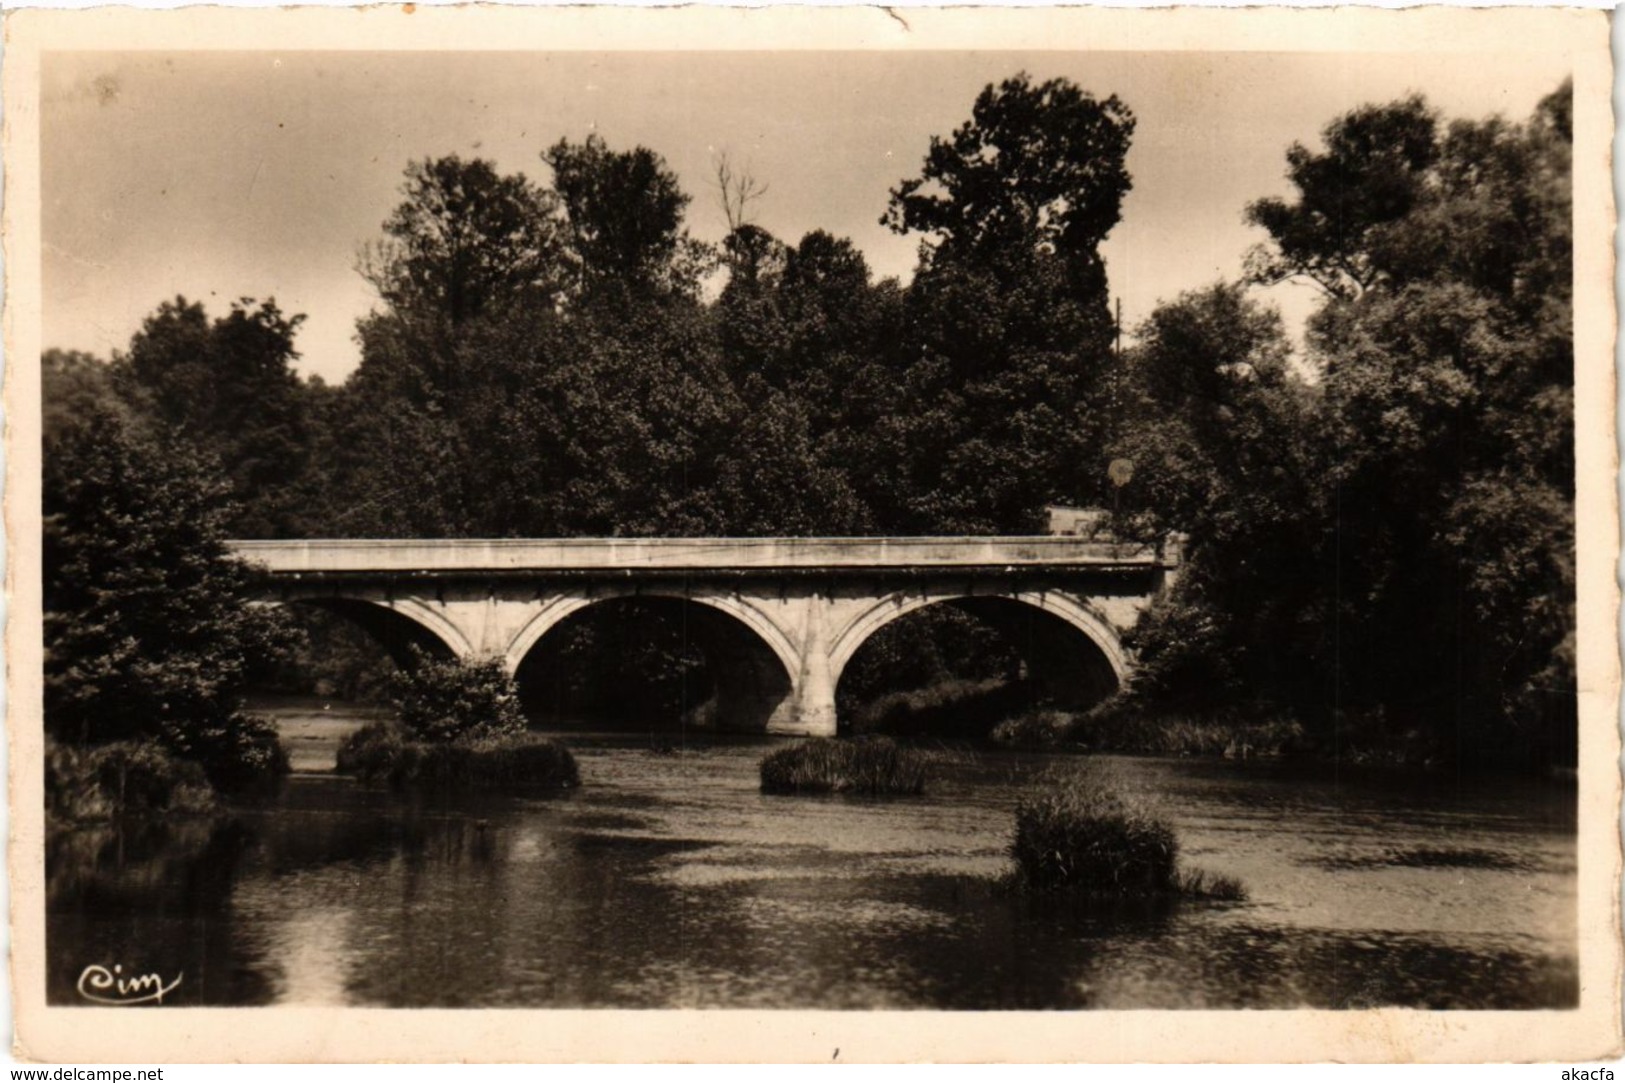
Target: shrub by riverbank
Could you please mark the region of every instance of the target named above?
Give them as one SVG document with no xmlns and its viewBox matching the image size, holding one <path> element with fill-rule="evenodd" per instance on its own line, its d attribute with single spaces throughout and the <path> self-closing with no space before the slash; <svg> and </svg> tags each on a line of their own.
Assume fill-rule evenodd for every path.
<svg viewBox="0 0 1625 1083">
<path fill-rule="evenodd" d="M 979 681 L 953 679 L 941 681 L 923 688 L 889 693 L 857 708 L 852 715 L 852 729 L 857 734 L 928 735 L 942 738 L 980 738 L 986 735 L 997 721 L 1011 716 L 1031 703 L 1033 694 L 1027 682 L 993 678 Z"/>
<path fill-rule="evenodd" d="M 127 816 L 207 814 L 216 808 L 216 794 L 200 764 L 174 756 L 154 741 L 81 746 L 48 742 L 45 760 L 45 792 L 48 822 L 61 825 L 110 821 Z"/>
<path fill-rule="evenodd" d="M 445 742 L 415 741 L 400 723 L 392 721 L 373 722 L 356 731 L 339 749 L 336 770 L 369 781 L 382 781 L 397 789 L 447 789 L 485 787 L 508 790 L 572 788 L 579 785 L 579 771 L 572 753 L 561 742 L 531 734 L 476 734 Z"/>
<path fill-rule="evenodd" d="M 1226 900 L 1245 900 L 1246 892 L 1238 880 L 1180 868 L 1178 838 L 1171 825 L 1143 801 L 1116 788 L 1099 771 L 1076 775 L 1018 803 L 1015 818 L 1015 834 L 1009 850 L 1016 863 L 1014 882 L 1022 890 L 1041 892 L 1068 891 L 1107 896 L 1177 896 Z"/>
<path fill-rule="evenodd" d="M 875 795 L 917 795 L 923 792 L 927 773 L 927 757 L 917 750 L 906 748 L 887 738 L 848 740 L 816 738 L 771 752 L 760 763 L 760 790 L 773 794 L 842 792 Z"/>
<path fill-rule="evenodd" d="M 1281 756 L 1306 749 L 1304 728 L 1296 721 L 1280 717 L 1256 718 L 1215 716 L 1199 717 L 1171 715 L 1154 716 L 1104 711 L 1078 715 L 1068 734 L 1071 740 L 1102 751 L 1145 753 L 1155 755 L 1240 758 Z"/>
<path fill-rule="evenodd" d="M 183 728 L 167 728 L 160 734 L 164 746 L 181 759 L 199 763 L 212 787 L 226 794 L 264 794 L 275 790 L 290 770 L 290 758 L 275 725 L 266 719 L 236 710 L 219 721 Z"/>
<path fill-rule="evenodd" d="M 1030 711 L 1001 722 L 990 734 L 994 741 L 1014 747 L 1058 748 L 1071 744 L 1090 751 L 1154 755 L 1239 758 L 1272 757 L 1311 751 L 1311 745 L 1301 723 L 1282 717 L 1251 718 L 1216 716 L 1203 717 L 1137 714 L 1104 706 L 1088 712 L 1071 712 L 1049 709 Z"/>
</svg>

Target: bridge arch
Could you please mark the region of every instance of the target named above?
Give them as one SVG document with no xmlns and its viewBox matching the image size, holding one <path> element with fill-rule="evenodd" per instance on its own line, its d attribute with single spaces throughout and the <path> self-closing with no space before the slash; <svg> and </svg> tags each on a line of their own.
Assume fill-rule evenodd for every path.
<svg viewBox="0 0 1625 1083">
<path fill-rule="evenodd" d="M 269 600 L 265 604 L 284 606 L 308 606 L 325 610 L 351 621 L 384 647 L 398 665 L 404 666 L 410 662 L 410 647 L 416 647 L 434 655 L 450 658 L 471 658 L 475 652 L 460 629 L 428 604 L 412 598 L 379 599 L 323 593 L 300 596 L 296 594 Z"/>
<path fill-rule="evenodd" d="M 880 599 L 853 618 L 834 636 L 830 651 L 831 676 L 837 679 L 859 647 L 881 628 L 895 620 L 929 606 L 947 603 L 973 603 L 982 599 L 1003 599 L 1024 604 L 1057 617 L 1087 636 L 1105 657 L 1119 683 L 1126 681 L 1131 665 L 1128 653 L 1115 629 L 1083 603 L 1057 591 L 978 595 L 967 594 L 917 595 L 897 591 Z"/>
<path fill-rule="evenodd" d="M 567 618 L 593 605 L 607 601 L 632 598 L 656 598 L 687 602 L 709 607 L 733 618 L 756 634 L 791 674 L 800 667 L 800 655 L 784 630 L 758 607 L 740 596 L 718 593 L 652 589 L 629 589 L 614 591 L 571 591 L 554 596 L 517 632 L 504 653 L 508 671 L 514 674 L 527 655 L 545 635 Z"/>
<path fill-rule="evenodd" d="M 544 648 L 549 636 L 574 618 L 603 605 L 642 605 L 675 618 L 680 612 L 684 629 L 705 659 L 713 688 L 716 719 L 722 729 L 761 732 L 793 711 L 792 692 L 800 658 L 785 632 L 754 604 L 736 595 L 694 591 L 646 589 L 573 593 L 551 599 L 515 634 L 504 657 L 510 672 L 523 681 L 529 680 L 527 661 Z"/>
<path fill-rule="evenodd" d="M 950 605 L 1000 630 L 1045 685 L 1079 703 L 1093 701 L 1126 684 L 1132 661 L 1115 628 L 1082 601 L 1056 590 L 989 594 L 932 593 L 914 594 L 895 592 L 862 610 L 834 635 L 830 650 L 831 683 L 838 685 L 845 668 L 863 644 L 888 624 L 931 606 Z M 1058 634 L 1042 635 L 1037 642 L 1025 642 L 1014 632 L 1023 617 L 1041 613 Z"/>
</svg>

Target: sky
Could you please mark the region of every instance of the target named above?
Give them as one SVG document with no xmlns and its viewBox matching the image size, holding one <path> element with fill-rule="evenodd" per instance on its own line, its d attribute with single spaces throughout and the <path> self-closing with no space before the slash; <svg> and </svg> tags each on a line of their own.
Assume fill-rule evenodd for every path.
<svg viewBox="0 0 1625 1083">
<path fill-rule="evenodd" d="M 1244 254 L 1264 236 L 1244 221 L 1249 201 L 1292 192 L 1285 178 L 1285 150 L 1295 141 L 1314 146 L 1328 121 L 1356 106 L 1421 92 L 1447 117 L 1522 119 L 1570 73 L 1561 55 L 1042 52 L 661 53 L 111 52 L 48 54 L 43 66 L 41 135 L 44 344 L 111 356 L 163 300 L 182 294 L 220 316 L 238 297 L 273 298 L 284 311 L 307 315 L 298 339 L 300 372 L 339 381 L 359 363 L 354 324 L 380 302 L 355 270 L 357 254 L 399 202 L 403 169 L 413 160 L 450 154 L 491 159 L 500 169 L 547 181 L 542 149 L 596 132 L 617 150 L 644 144 L 662 155 L 692 197 L 687 224 L 700 239 L 720 240 L 726 227 L 714 180 L 718 154 L 750 172 L 768 190 L 752 207 L 753 221 L 791 244 L 813 228 L 852 238 L 878 276 L 909 277 L 920 238 L 895 235 L 879 224 L 891 187 L 917 174 L 932 135 L 946 135 L 966 120 L 981 88 L 1023 70 L 1039 80 L 1064 75 L 1101 99 L 1115 93 L 1137 115 L 1123 219 L 1104 246 L 1111 288 L 1131 329 L 1161 301 L 1240 274 Z M 1264 292 L 1297 327 L 1315 300 L 1310 287 L 1285 285 Z"/>
</svg>

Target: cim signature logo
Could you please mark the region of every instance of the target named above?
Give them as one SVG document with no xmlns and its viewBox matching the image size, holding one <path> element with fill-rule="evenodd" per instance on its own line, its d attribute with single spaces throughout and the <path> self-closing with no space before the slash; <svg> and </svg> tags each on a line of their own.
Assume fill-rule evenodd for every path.
<svg viewBox="0 0 1625 1083">
<path fill-rule="evenodd" d="M 183 975 L 178 975 L 167 986 L 160 975 L 153 973 L 132 977 L 123 976 L 122 965 L 116 965 L 110 970 L 104 966 L 92 964 L 83 970 L 77 982 L 77 990 L 82 997 L 96 1003 L 115 1006 L 128 1006 L 152 1002 L 162 1004 L 163 998 L 181 984 Z"/>
</svg>

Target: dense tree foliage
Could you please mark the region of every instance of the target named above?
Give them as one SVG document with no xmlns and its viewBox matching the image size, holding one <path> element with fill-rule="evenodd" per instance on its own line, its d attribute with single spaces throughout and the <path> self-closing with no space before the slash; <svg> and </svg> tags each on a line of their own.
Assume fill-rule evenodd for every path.
<svg viewBox="0 0 1625 1083">
<path fill-rule="evenodd" d="M 358 326 L 361 366 L 340 388 L 295 378 L 297 317 L 248 299 L 215 318 L 184 298 L 163 304 L 113 363 L 55 354 L 48 366 L 47 420 L 96 416 L 111 453 L 164 440 L 179 471 L 199 453 L 218 465 L 241 510 L 209 521 L 245 535 L 500 536 L 1014 533 L 1037 528 L 1046 502 L 1115 506 L 1117 531 L 1150 540 L 1189 535 L 1182 586 L 1138 632 L 1137 703 L 1197 711 L 1285 710 L 1329 732 L 1357 717 L 1461 752 L 1473 742 L 1572 755 L 1574 579 L 1569 89 L 1559 90 L 1526 121 L 1445 121 L 1421 98 L 1361 106 L 1330 123 L 1319 145 L 1286 150 L 1292 197 L 1259 200 L 1245 211 L 1268 239 L 1249 256 L 1249 283 L 1222 283 L 1164 302 L 1118 354 L 1101 245 L 1121 216 L 1135 119 L 1124 102 L 1020 74 L 981 91 L 962 126 L 931 141 L 918 172 L 893 188 L 882 222 L 921 241 L 912 281 L 877 280 L 853 243 L 819 230 L 784 239 L 747 220 L 744 203 L 771 190 L 721 180 L 731 231 L 718 247 L 696 242 L 684 221 L 691 198 L 655 150 L 562 140 L 541 152 L 546 182 L 453 156 L 410 163 L 398 205 L 361 261 L 380 303 Z M 898 642 L 874 668 L 974 678 L 1009 668 L 1006 655 L 958 632 L 947 647 Z M 1249 286 L 1292 279 L 1314 282 L 1324 294 L 1301 354 Z M 647 647 L 649 670 L 681 675 L 694 660 Z M 578 633 L 581 644 L 633 642 L 609 624 Z M 1107 482 L 1114 458 L 1134 464 L 1132 481 Z"/>
<path fill-rule="evenodd" d="M 562 241 L 555 215 L 556 197 L 519 176 L 502 176 L 485 160 L 462 161 L 456 155 L 409 164 L 402 190 L 405 199 L 384 224 L 385 240 L 363 251 L 361 271 L 394 311 L 458 325 L 487 312 L 509 310 L 522 305 L 551 306 L 562 291 Z"/>
<path fill-rule="evenodd" d="M 1190 536 L 1183 584 L 1173 600 L 1139 636 L 1144 665 L 1134 691 L 1160 705 L 1206 710 L 1259 696 L 1284 696 L 1295 702 L 1316 703 L 1318 669 L 1303 662 L 1322 656 L 1331 633 L 1322 604 L 1325 586 L 1312 559 L 1335 529 L 1326 515 L 1324 464 L 1316 457 L 1314 392 L 1290 373 L 1286 338 L 1277 315 L 1249 300 L 1240 286 L 1222 284 L 1163 305 L 1138 332 L 1139 344 L 1128 356 L 1119 393 L 1125 421 L 1113 454 L 1134 464 L 1133 480 L 1122 491 L 1118 531 L 1153 541 L 1175 531 Z"/>
<path fill-rule="evenodd" d="M 431 742 L 514 736 L 526 729 L 516 686 L 498 658 L 472 661 L 443 660 L 419 653 L 415 664 L 402 669 L 396 676 L 391 691 L 401 725 L 413 739 Z"/>
<path fill-rule="evenodd" d="M 1437 117 L 1419 96 L 1389 105 L 1363 107 L 1342 117 L 1324 131 L 1325 150 L 1318 153 L 1296 143 L 1287 151 L 1288 177 L 1299 192 L 1295 202 L 1265 198 L 1248 207 L 1248 219 L 1270 232 L 1271 243 L 1251 253 L 1252 275 L 1263 282 L 1299 277 L 1312 281 L 1332 298 L 1354 297 L 1385 277 L 1379 252 L 1404 232 L 1404 222 L 1421 200 L 1428 172 L 1438 160 Z"/>
<path fill-rule="evenodd" d="M 697 292 L 700 278 L 712 260 L 712 253 L 689 237 L 683 225 L 683 213 L 690 200 L 660 155 L 642 146 L 628 152 L 612 151 L 596 133 L 579 145 L 562 140 L 541 155 L 553 173 L 553 184 L 564 206 L 570 243 L 571 264 L 581 294 L 612 300 L 639 300 L 667 296 L 690 298 Z"/>
<path fill-rule="evenodd" d="M 1135 119 L 1114 96 L 1101 103 L 1063 79 L 1036 84 L 1023 74 L 981 92 L 969 121 L 946 139 L 933 139 L 921 175 L 894 188 L 885 221 L 893 230 L 925 232 L 921 263 L 905 301 L 903 397 L 916 408 L 904 412 L 891 446 L 909 466 L 896 485 L 897 525 L 908 532 L 991 533 L 1033 529 L 1044 503 L 1061 498 L 1079 502 L 1096 497 L 1106 464 L 1100 457 L 1109 411 L 1103 409 L 1102 376 L 1111 363 L 1113 330 L 1104 265 L 1097 248 L 1117 221 L 1131 181 L 1123 165 Z"/>
<path fill-rule="evenodd" d="M 1310 323 L 1307 380 L 1281 367 L 1279 331 L 1233 287 L 1181 299 L 1152 317 L 1126 375 L 1149 409 L 1151 422 L 1124 436 L 1121 453 L 1140 459 L 1134 499 L 1192 534 L 1193 566 L 1175 601 L 1142 631 L 1143 693 L 1232 705 L 1268 699 L 1331 727 L 1357 717 L 1423 739 L 1443 755 L 1572 759 L 1574 748 L 1574 558 L 1569 87 L 1563 87 L 1521 125 L 1500 119 L 1444 125 L 1419 98 L 1358 109 L 1329 125 L 1320 151 L 1294 146 L 1287 157 L 1298 199 L 1260 201 L 1249 212 L 1271 235 L 1253 262 L 1260 280 L 1303 276 L 1323 286 L 1327 298 Z"/>
<path fill-rule="evenodd" d="M 255 666 L 276 658 L 289 642 L 287 627 L 270 612 L 249 606 L 242 600 L 247 570 L 225 554 L 226 488 L 195 451 L 178 441 L 153 439 L 136 432 L 113 411 L 96 408 L 53 425 L 45 433 L 43 580 L 46 727 L 56 739 L 80 745 L 154 739 L 176 754 L 199 761 L 217 785 L 239 786 L 282 762 L 273 731 L 241 713 L 241 693 Z M 53 364 L 46 367 L 46 394 L 58 379 L 82 374 Z"/>
<path fill-rule="evenodd" d="M 233 533 L 249 536 L 284 536 L 305 533 L 312 524 L 309 510 L 321 495 L 313 489 L 312 454 L 315 437 L 310 399 L 320 392 L 301 383 L 291 367 L 298 354 L 293 343 L 303 316 L 287 316 L 271 301 L 244 299 L 232 305 L 227 315 L 211 320 L 202 305 L 179 297 L 160 306 L 133 338 L 128 351 L 115 359 L 111 375 L 122 396 L 156 432 L 174 436 L 220 464 L 237 506 L 226 527 Z"/>
</svg>

